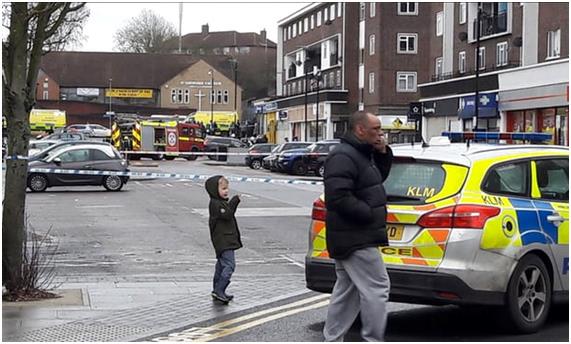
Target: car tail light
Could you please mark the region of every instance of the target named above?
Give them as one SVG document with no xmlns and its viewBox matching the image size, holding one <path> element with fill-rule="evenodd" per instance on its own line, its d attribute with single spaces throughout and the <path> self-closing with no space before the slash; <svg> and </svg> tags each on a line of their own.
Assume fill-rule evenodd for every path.
<svg viewBox="0 0 571 344">
<path fill-rule="evenodd" d="M 325 221 L 327 212 L 325 204 L 319 197 L 313 204 L 312 215 L 312 220 L 323 221 Z"/>
<path fill-rule="evenodd" d="M 422 227 L 429 228 L 464 228 L 483 229 L 484 226 L 487 220 L 498 215 L 500 211 L 500 209 L 496 207 L 480 205 L 457 205 L 439 209 L 428 213 L 424 215 L 418 220 L 417 224 Z"/>
</svg>

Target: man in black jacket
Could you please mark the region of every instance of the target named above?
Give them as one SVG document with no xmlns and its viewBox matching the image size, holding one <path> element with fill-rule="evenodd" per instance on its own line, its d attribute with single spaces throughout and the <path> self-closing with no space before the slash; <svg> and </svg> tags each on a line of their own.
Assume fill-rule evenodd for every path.
<svg viewBox="0 0 571 344">
<path fill-rule="evenodd" d="M 356 112 L 350 120 L 350 131 L 341 139 L 341 143 L 330 153 L 325 163 L 325 173 L 324 177 L 325 191 L 327 239 L 327 247 L 331 258 L 335 259 L 337 280 L 334 287 L 329 306 L 324 331 L 325 341 L 338 341 L 342 339 L 360 312 L 362 325 L 361 334 L 365 341 L 383 341 L 387 318 L 386 305 L 389 295 L 390 281 L 378 247 L 388 245 L 386 226 L 386 195 L 382 183 L 388 176 L 392 161 L 392 150 L 385 143 L 380 121 L 375 115 L 364 112 Z"/>
</svg>

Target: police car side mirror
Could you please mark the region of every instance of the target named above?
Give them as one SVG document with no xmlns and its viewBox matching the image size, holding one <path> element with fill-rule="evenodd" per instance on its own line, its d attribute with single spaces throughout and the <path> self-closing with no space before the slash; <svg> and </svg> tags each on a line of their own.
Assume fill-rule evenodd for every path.
<svg viewBox="0 0 571 344">
<path fill-rule="evenodd" d="M 59 164 L 60 166 L 62 162 L 60 158 L 58 157 L 56 158 L 54 158 L 53 161 L 55 164 L 59 166 Z"/>
</svg>

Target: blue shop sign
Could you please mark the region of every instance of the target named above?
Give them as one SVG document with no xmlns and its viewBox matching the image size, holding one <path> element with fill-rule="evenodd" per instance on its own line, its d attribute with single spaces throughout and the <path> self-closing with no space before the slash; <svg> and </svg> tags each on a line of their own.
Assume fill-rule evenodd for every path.
<svg viewBox="0 0 571 344">
<path fill-rule="evenodd" d="M 497 110 L 498 106 L 497 99 L 497 93 L 496 92 L 492 93 L 479 93 L 478 118 L 493 118 L 497 117 Z M 464 119 L 471 118 L 475 116 L 475 96 L 468 96 L 459 98 L 459 105 L 458 114 L 459 118 Z"/>
<path fill-rule="evenodd" d="M 277 103 L 275 102 L 269 102 L 271 103 L 266 103 L 264 106 L 264 113 L 272 112 L 276 110 L 277 108 Z"/>
</svg>

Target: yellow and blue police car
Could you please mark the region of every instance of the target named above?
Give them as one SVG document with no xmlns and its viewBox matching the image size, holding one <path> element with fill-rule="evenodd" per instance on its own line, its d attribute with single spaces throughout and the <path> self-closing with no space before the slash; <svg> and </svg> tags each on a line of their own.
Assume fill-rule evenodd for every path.
<svg viewBox="0 0 571 344">
<path fill-rule="evenodd" d="M 552 303 L 568 302 L 569 180 L 569 147 L 538 145 L 502 145 L 451 143 L 446 139 L 437 144 L 427 146 L 415 145 L 393 146 L 395 158 L 389 177 L 384 184 L 388 197 L 387 229 L 389 237 L 389 246 L 379 248 L 391 280 L 390 301 L 412 303 L 503 306 L 513 329 L 527 333 L 537 331 L 546 321 Z M 306 284 L 309 289 L 322 292 L 331 292 L 335 281 L 334 261 L 329 258 L 326 245 L 325 204 L 322 196 L 313 203 L 309 250 L 306 259 Z"/>
</svg>

